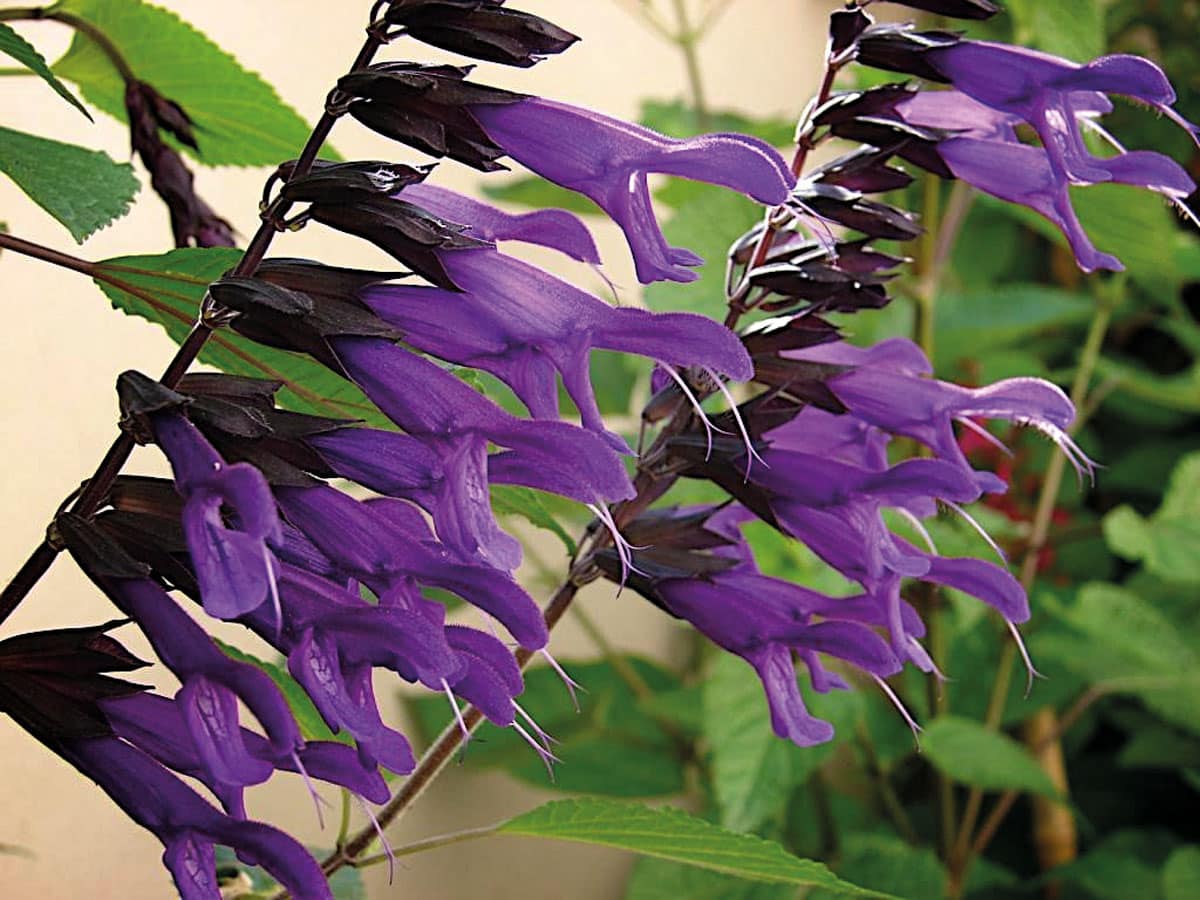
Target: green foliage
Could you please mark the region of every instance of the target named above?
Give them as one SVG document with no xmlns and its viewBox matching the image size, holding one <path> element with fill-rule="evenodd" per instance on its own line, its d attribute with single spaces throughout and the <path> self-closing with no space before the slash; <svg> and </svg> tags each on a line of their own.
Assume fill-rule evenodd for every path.
<svg viewBox="0 0 1200 900">
<path fill-rule="evenodd" d="M 90 115 L 73 93 L 55 76 L 38 50 L 8 25 L 0 22 L 0 51 L 15 59 L 24 66 L 47 82 L 53 90 L 90 119 Z"/>
<path fill-rule="evenodd" d="M 570 533 L 563 527 L 546 506 L 541 493 L 530 488 L 508 485 L 491 485 L 491 505 L 498 516 L 517 516 L 523 518 L 536 527 L 552 532 L 563 543 L 568 555 L 574 555 L 576 551 L 576 544 Z"/>
<path fill-rule="evenodd" d="M 185 339 L 197 317 L 206 287 L 238 262 L 240 251 L 224 248 L 183 248 L 159 255 L 119 257 L 98 263 L 94 279 L 116 308 L 162 326 L 177 344 Z M 297 411 L 327 416 L 360 419 L 381 427 L 389 427 L 387 422 L 356 386 L 328 370 L 307 356 L 270 348 L 237 335 L 227 328 L 213 334 L 199 357 L 200 361 L 232 374 L 276 380 L 285 384 L 278 396 L 281 404 Z"/>
<path fill-rule="evenodd" d="M 1100 900 L 1163 900 L 1163 865 L 1171 851 L 1173 841 L 1161 832 L 1122 831 L 1108 836 L 1078 860 L 1052 871 L 1052 878 L 1083 888 L 1087 896 Z"/>
<path fill-rule="evenodd" d="M 1105 0 L 1056 0 L 1049 2 L 1042 0 L 1009 0 L 1007 7 L 1015 21 L 1018 40 L 1053 54 L 1081 62 L 1086 62 L 1103 53 L 1106 45 L 1104 22 Z"/>
<path fill-rule="evenodd" d="M 687 864 L 756 881 L 833 889 L 845 896 L 887 896 L 858 888 L 834 876 L 823 864 L 794 857 L 777 844 L 753 836 L 734 833 L 673 808 L 653 808 L 600 799 L 557 800 L 505 822 L 498 833 L 558 839 L 619 848 L 650 857 Z"/>
<path fill-rule="evenodd" d="M 1190 845 L 1175 850 L 1167 860 L 1162 873 L 1164 900 L 1193 900 L 1200 895 L 1200 846 Z"/>
<path fill-rule="evenodd" d="M 179 104 L 194 122 L 199 151 L 180 145 L 176 146 L 206 165 L 265 166 L 296 157 L 311 130 L 301 117 L 280 99 L 273 88 L 173 12 L 138 0 L 116 3 L 105 0 L 64 0 L 59 7 L 93 23 L 114 43 L 137 77 L 167 98 Z M 123 81 L 109 59 L 88 37 L 78 33 L 67 52 L 52 68 L 57 75 L 76 84 L 87 101 L 122 121 L 126 121 Z"/>
<path fill-rule="evenodd" d="M 1170 581 L 1200 583 L 1200 453 L 1194 453 L 1181 460 L 1172 475 L 1160 507 L 1153 515 L 1147 518 L 1140 515 L 1130 506 L 1124 505 L 1110 512 L 1104 520 L 1104 533 L 1109 545 L 1114 552 L 1126 559 L 1143 561 L 1149 573 Z"/>
<path fill-rule="evenodd" d="M 535 716 L 540 726 L 555 738 L 554 753 L 570 763 L 556 768 L 553 784 L 537 754 L 512 730 L 483 725 L 470 745 L 463 764 L 469 768 L 499 768 L 538 787 L 622 797 L 644 797 L 676 794 L 684 788 L 679 746 L 660 721 L 642 708 L 638 696 L 625 679 L 625 673 L 607 661 L 565 665 L 568 672 L 583 686 L 577 711 L 563 682 L 551 668 L 540 667 L 525 674 L 526 686 L 519 702 Z M 451 712 L 444 697 L 429 695 L 410 701 L 420 731 L 429 738 L 451 721 Z M 620 668 L 631 667 L 637 679 L 655 694 L 678 689 L 678 680 L 654 664 L 635 657 L 623 657 Z"/>
<path fill-rule="evenodd" d="M 922 733 L 921 744 L 922 752 L 938 769 L 960 783 L 989 790 L 1011 790 L 1026 791 L 1046 796 L 1058 796 L 1049 777 L 1023 747 L 1005 735 L 990 730 L 977 721 L 953 716 L 940 716 Z"/>
<path fill-rule="evenodd" d="M 480 186 L 485 196 L 497 202 L 539 209 L 559 208 L 583 215 L 599 215 L 603 212 L 587 197 L 536 176 L 515 176 L 497 183 L 485 182 Z"/>
<path fill-rule="evenodd" d="M 915 847 L 891 835 L 859 833 L 850 836 L 842 850 L 841 860 L 836 867 L 837 874 L 859 885 L 910 900 L 932 900 L 944 896 L 946 875 L 933 849 Z M 819 890 L 810 894 L 806 900 L 830 900 L 838 894 Z"/>
<path fill-rule="evenodd" d="M 77 242 L 82 243 L 87 237 L 128 212 L 130 204 L 140 187 L 130 164 L 118 164 L 104 153 L 0 127 L 0 168 L 36 203 L 67 228 Z"/>
<path fill-rule="evenodd" d="M 627 886 L 625 900 L 737 900 L 793 900 L 797 890 L 790 885 L 767 884 L 746 881 L 735 877 L 682 864 L 649 857 L 641 857 L 636 863 Z"/>
</svg>

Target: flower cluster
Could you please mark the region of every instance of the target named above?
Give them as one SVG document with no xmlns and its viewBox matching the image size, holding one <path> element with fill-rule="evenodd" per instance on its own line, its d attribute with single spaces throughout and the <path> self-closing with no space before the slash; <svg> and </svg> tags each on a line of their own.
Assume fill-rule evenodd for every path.
<svg viewBox="0 0 1200 900">
<path fill-rule="evenodd" d="M 278 227 L 320 224 L 374 242 L 405 268 L 392 273 L 342 269 L 311 261 L 273 258 L 215 281 L 205 298 L 204 321 L 264 345 L 308 356 L 363 392 L 390 428 L 290 411 L 276 405 L 279 383 L 222 375 L 190 375 L 169 387 L 132 371 L 117 382 L 124 430 L 167 456 L 174 479 L 119 477 L 95 517 L 59 516 L 55 534 L 110 601 L 142 630 L 181 688 L 167 698 L 107 675 L 140 666 L 98 627 L 0 642 L 0 706 L 89 777 L 165 845 L 164 860 L 186 900 L 219 897 L 212 847 L 219 843 L 267 869 L 297 899 L 330 897 L 320 866 L 288 835 L 248 818 L 243 791 L 282 770 L 338 785 L 374 804 L 389 800 L 381 769 L 408 774 L 416 764 L 407 738 L 384 722 L 373 692 L 376 668 L 445 696 L 464 730 L 460 700 L 521 735 L 544 760 L 553 760 L 548 737 L 520 704 L 522 671 L 499 627 L 526 653 L 546 653 L 549 630 L 535 601 L 514 578 L 522 547 L 494 518 L 490 487 L 517 484 L 585 503 L 597 517 L 569 576 L 575 585 L 607 574 L 748 662 L 762 679 L 776 733 L 803 746 L 830 739 L 833 728 L 806 712 L 795 679 L 799 659 L 817 691 L 848 688 L 847 666 L 885 684 L 907 663 L 935 673 L 919 615 L 902 593 L 911 578 L 964 591 L 993 606 L 1013 629 L 1030 615 L 1024 591 L 1002 564 L 939 555 L 920 523 L 944 505 L 957 510 L 1006 485 L 967 462 L 954 425 L 987 435 L 979 420 L 1001 419 L 1038 428 L 1084 472 L 1092 465 L 1068 436 L 1075 410 L 1055 385 L 1021 377 L 973 390 L 933 379 L 922 350 L 901 338 L 863 349 L 848 344 L 823 314 L 883 307 L 900 259 L 871 245 L 919 235 L 916 217 L 874 197 L 912 182 L 898 159 L 1036 209 L 1064 229 L 1083 269 L 1120 266 L 1092 247 L 1071 210 L 1068 187 L 1110 181 L 1142 185 L 1178 201 L 1195 187 L 1178 165 L 1153 152 L 1093 156 L 1081 133 L 1118 93 L 1168 111 L 1175 95 L 1151 63 L 1118 56 L 1081 66 L 1022 50 L 873 22 L 861 3 L 833 14 L 829 74 L 855 60 L 950 86 L 930 93 L 899 84 L 819 98 L 801 122 L 793 166 L 763 141 L 733 133 L 679 140 L 578 107 L 477 84 L 469 67 L 401 62 L 362 65 L 339 80 L 328 107 L 421 152 L 491 172 L 506 158 L 597 203 L 625 233 L 640 281 L 692 281 L 700 256 L 667 243 L 653 212 L 647 177 L 662 173 L 728 187 L 768 207 L 764 221 L 730 249 L 730 325 L 755 309 L 773 314 L 735 331 L 700 315 L 615 306 L 498 248 L 498 241 L 532 242 L 593 266 L 602 261 L 586 226 L 562 209 L 511 214 L 427 182 L 434 166 L 383 162 L 286 161 L 278 168 L 279 202 L 304 209 Z M 371 35 L 405 36 L 485 61 L 524 67 L 571 46 L 576 36 L 497 0 L 383 0 Z M 655 391 L 643 417 L 659 434 L 640 456 L 602 420 L 589 371 L 593 349 L 643 357 Z M 741 527 L 756 518 L 799 541 L 861 590 L 837 598 L 761 573 Z M 200 615 L 244 625 L 275 649 L 339 743 L 302 731 L 279 686 L 261 669 L 227 652 L 208 633 Z M 653 506 L 681 476 L 719 485 L 730 499 L 715 507 Z M 185 135 L 187 123 L 145 91 L 129 95 L 151 153 L 151 120 Z M 529 415 L 513 415 L 459 376 L 464 368 L 490 373 L 511 388 Z M 997 11 L 988 0 L 913 0 L 902 5 L 972 19 Z M 192 209 L 177 223 L 192 239 L 219 243 L 227 234 L 209 210 Z M 452 592 L 478 611 L 485 628 L 451 624 L 430 589 Z M 862 145 L 804 174 L 805 155 L 831 135 Z M 895 436 L 921 443 L 927 455 L 897 462 L 887 449 Z M 907 519 L 926 544 L 918 546 L 888 528 L 885 510 Z M 219 810 L 176 776 L 196 778 L 221 802 Z M 578 412 L 578 423 L 562 419 L 559 384 Z M 1031 125 L 1041 144 L 1018 141 L 1017 126 Z M 77 675 L 77 690 L 61 691 L 61 672 Z"/>
</svg>

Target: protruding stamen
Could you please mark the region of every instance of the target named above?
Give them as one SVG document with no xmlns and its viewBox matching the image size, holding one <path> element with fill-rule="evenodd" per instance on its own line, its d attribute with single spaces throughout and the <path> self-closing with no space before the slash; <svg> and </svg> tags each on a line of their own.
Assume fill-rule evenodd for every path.
<svg viewBox="0 0 1200 900">
<path fill-rule="evenodd" d="M 550 779 L 553 783 L 555 779 L 553 768 L 553 764 L 562 761 L 546 748 L 544 747 L 518 723 L 514 721 L 511 726 L 537 753 L 546 767 Z"/>
<path fill-rule="evenodd" d="M 542 655 L 564 683 L 569 693 L 576 712 L 578 713 L 581 711 L 579 702 L 576 693 L 576 689 L 585 690 L 582 686 L 572 678 L 554 658 L 544 646 L 538 652 Z"/>
<path fill-rule="evenodd" d="M 1004 564 L 1008 564 L 1008 558 L 1002 549 L 975 518 L 963 507 L 954 502 L 942 499 L 942 502 L 949 508 L 953 510 L 967 522 L 984 540 Z"/>
<path fill-rule="evenodd" d="M 370 821 L 388 860 L 388 881 L 390 885 L 393 881 L 396 861 L 394 853 L 377 818 L 366 802 L 359 795 L 353 794 L 358 804 Z"/>
<path fill-rule="evenodd" d="M 884 693 L 898 710 L 912 731 L 917 749 L 920 750 L 919 735 L 922 729 L 913 718 L 897 695 L 884 679 L 872 673 L 873 678 Z"/>
<path fill-rule="evenodd" d="M 534 734 L 536 734 L 540 742 L 545 749 L 549 751 L 552 745 L 559 742 L 540 727 L 530 714 L 514 701 L 513 705 L 519 715 L 527 722 Z"/>
<path fill-rule="evenodd" d="M 754 444 L 739 410 L 737 402 L 719 374 L 705 365 L 704 370 L 714 382 L 718 390 L 726 400 L 729 405 L 730 411 L 742 437 L 747 451 L 747 462 L 744 480 L 748 482 L 751 467 L 755 459 L 766 468 L 770 468 L 755 449 Z"/>
<path fill-rule="evenodd" d="M 1095 486 L 1095 473 L 1097 466 L 1076 443 L 1068 433 L 1055 425 L 1044 421 L 1029 419 L 1017 419 L 1018 424 L 1033 427 L 1054 442 L 1064 454 L 1076 472 L 1077 478 L 1082 487 L 1085 473 L 1090 485 Z"/>
<path fill-rule="evenodd" d="M 276 642 L 280 640 L 282 633 L 283 625 L 281 601 L 274 567 L 272 563 L 272 554 L 265 544 L 262 547 L 263 560 L 266 570 L 269 589 L 275 620 L 275 632 Z"/>
<path fill-rule="evenodd" d="M 931 554 L 937 555 L 938 553 L 936 546 L 931 536 L 918 517 L 909 510 L 903 507 L 896 507 L 896 511 L 904 518 L 905 518 L 923 540 Z"/>
<path fill-rule="evenodd" d="M 1006 619 L 1005 622 L 1008 629 L 1013 636 L 1026 668 L 1027 674 L 1027 684 L 1025 698 L 1029 697 L 1035 679 L 1043 677 L 1035 668 L 1019 630 L 1014 623 Z"/>
<path fill-rule="evenodd" d="M 968 417 L 962 417 L 956 419 L 959 423 L 982 438 L 991 445 L 999 450 L 1009 457 L 1013 457 L 1013 453 L 1011 449 L 985 427 Z"/>
<path fill-rule="evenodd" d="M 456 720 L 463 735 L 463 742 L 464 746 L 471 740 L 471 733 L 466 724 L 454 694 L 448 682 L 443 678 L 441 684 L 452 708 Z"/>
<path fill-rule="evenodd" d="M 690 403 L 705 429 L 707 442 L 705 461 L 711 457 L 713 431 L 727 433 L 713 424 L 703 409 L 700 402 L 686 382 L 686 380 L 669 365 L 658 361 L 658 365 L 674 380 Z"/>
<path fill-rule="evenodd" d="M 630 571 L 643 574 L 632 562 L 632 551 L 636 549 L 646 549 L 642 547 L 632 547 L 621 534 L 611 513 L 603 503 L 585 504 L 589 510 L 593 512 L 604 526 L 611 536 L 622 567 L 622 575 L 618 590 L 618 595 L 623 587 Z"/>
<path fill-rule="evenodd" d="M 293 750 L 291 754 L 291 758 L 303 780 L 314 803 L 317 819 L 321 830 L 325 829 L 325 822 L 322 810 L 322 805 L 329 805 L 327 801 L 318 793 L 312 780 L 303 764 L 297 751 Z"/>
</svg>

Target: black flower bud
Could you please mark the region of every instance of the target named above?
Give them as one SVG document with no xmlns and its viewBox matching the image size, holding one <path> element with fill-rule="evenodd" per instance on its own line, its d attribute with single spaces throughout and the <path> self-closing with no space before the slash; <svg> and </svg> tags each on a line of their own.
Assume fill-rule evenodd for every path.
<svg viewBox="0 0 1200 900">
<path fill-rule="evenodd" d="M 547 55 L 560 53 L 579 40 L 577 36 L 536 15 L 502 7 L 503 0 L 393 0 L 384 15 L 384 22 L 403 28 L 407 35 L 434 46 L 473 58 L 515 66 L 530 67 Z"/>
</svg>

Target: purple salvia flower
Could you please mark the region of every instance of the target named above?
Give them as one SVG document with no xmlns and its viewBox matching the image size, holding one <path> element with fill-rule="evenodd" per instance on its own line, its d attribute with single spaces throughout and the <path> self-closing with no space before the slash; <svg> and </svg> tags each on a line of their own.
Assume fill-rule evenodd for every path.
<svg viewBox="0 0 1200 900">
<path fill-rule="evenodd" d="M 247 464 L 227 465 L 207 440 L 180 412 L 159 412 L 150 417 L 155 439 L 172 464 L 177 489 L 184 499 L 183 527 L 206 612 L 219 619 L 233 619 L 260 606 L 273 593 L 274 563 L 268 544 L 281 538 L 277 509 L 266 481 L 258 470 Z M 235 512 L 239 528 L 229 528 L 222 515 L 223 506 Z"/>
<path fill-rule="evenodd" d="M 667 365 L 706 367 L 739 380 L 748 380 L 754 369 L 742 344 L 728 329 L 706 317 L 687 313 L 656 313 L 634 308 L 616 308 L 530 264 L 487 248 L 443 253 L 440 260 L 463 293 L 452 293 L 435 288 L 383 285 L 366 289 L 361 297 L 385 321 L 403 333 L 407 343 L 446 360 L 488 371 L 510 385 L 535 418 L 558 418 L 557 372 L 579 411 L 585 428 L 606 436 L 619 451 L 627 449 L 621 438 L 606 431 L 590 382 L 589 355 L 593 348 L 643 355 Z"/>
<path fill-rule="evenodd" d="M 525 98 L 502 104 L 479 104 L 468 107 L 491 139 L 507 155 L 548 180 L 591 198 L 623 229 L 633 255 L 639 280 L 645 283 L 661 280 L 692 281 L 698 276 L 687 269 L 704 261 L 689 250 L 669 247 L 655 219 L 647 179 L 649 173 L 669 174 L 724 186 L 743 193 L 764 204 L 777 205 L 783 202 L 796 181 L 784 161 L 770 146 L 756 139 L 738 134 L 708 134 L 686 140 L 672 139 L 640 126 L 577 107 L 538 98 Z"/>
<path fill-rule="evenodd" d="M 521 586 L 505 573 L 434 541 L 416 509 L 408 506 L 412 515 L 400 521 L 396 509 L 388 516 L 381 511 L 388 507 L 407 507 L 402 501 L 389 501 L 386 506 L 362 503 L 328 486 L 308 488 L 277 487 L 276 494 L 287 517 L 346 574 L 367 584 L 383 597 L 398 579 L 412 578 L 415 582 L 451 590 L 503 623 L 523 647 L 538 649 L 549 639 L 539 607 Z"/>
<path fill-rule="evenodd" d="M 1104 56 L 1084 65 L 1025 48 L 979 41 L 962 41 L 927 51 L 925 57 L 957 90 L 914 97 L 905 104 L 900 115 L 913 125 L 955 129 L 956 133 L 938 146 L 938 152 L 954 175 L 999 198 L 1026 205 L 1047 217 L 1066 234 L 1079 265 L 1086 271 L 1123 268 L 1115 257 L 1097 251 L 1084 232 L 1071 205 L 1068 187 L 1112 182 L 1140 186 L 1160 193 L 1182 208 L 1182 200 L 1195 190 L 1195 183 L 1181 166 L 1163 155 L 1148 151 L 1127 152 L 1109 137 L 1119 155 L 1107 159 L 1094 156 L 1083 143 L 1082 126 L 1108 137 L 1093 119 L 1113 109 L 1107 95 L 1121 95 L 1153 107 L 1183 126 L 1196 139 L 1197 129 L 1172 109 L 1177 96 L 1163 72 L 1149 60 L 1127 55 Z M 1041 140 L 1040 148 L 1019 143 L 1012 126 L 1022 123 L 1032 126 Z M 961 104 L 958 114 L 946 111 L 950 104 Z"/>
<path fill-rule="evenodd" d="M 110 737 L 64 743 L 58 752 L 76 768 L 99 785 L 135 822 L 153 833 L 164 845 L 163 861 L 172 874 L 182 900 L 221 900 L 215 867 L 214 844 L 231 847 L 248 864 L 261 865 L 297 900 L 334 900 L 320 866 L 299 843 L 284 833 L 262 823 L 238 819 L 221 813 L 186 784 L 146 754 L 116 738 Z"/>
<path fill-rule="evenodd" d="M 575 457 L 590 456 L 594 465 L 606 467 L 613 473 L 603 481 L 608 487 L 625 475 L 619 458 L 603 439 L 577 427 L 555 422 L 528 421 L 516 418 L 432 362 L 379 338 L 337 337 L 329 342 L 346 372 L 394 423 L 441 455 L 445 489 L 435 519 L 442 542 L 467 554 L 477 553 L 485 561 L 505 569 L 513 570 L 520 561 L 519 544 L 497 538 L 498 530 L 487 499 L 489 442 L 514 452 L 555 453 Z M 633 490 L 626 477 L 621 496 L 597 496 L 593 503 L 632 497 Z"/>
</svg>

